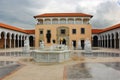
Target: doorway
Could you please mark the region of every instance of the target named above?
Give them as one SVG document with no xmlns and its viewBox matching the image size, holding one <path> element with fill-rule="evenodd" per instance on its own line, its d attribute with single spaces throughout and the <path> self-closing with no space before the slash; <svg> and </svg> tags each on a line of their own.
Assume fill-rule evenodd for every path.
<svg viewBox="0 0 120 80">
<path fill-rule="evenodd" d="M 75 49 L 76 47 L 76 40 L 71 41 L 73 42 L 73 45 Z"/>
<path fill-rule="evenodd" d="M 81 46 L 83 50 L 84 48 L 84 40 L 81 40 Z"/>
</svg>

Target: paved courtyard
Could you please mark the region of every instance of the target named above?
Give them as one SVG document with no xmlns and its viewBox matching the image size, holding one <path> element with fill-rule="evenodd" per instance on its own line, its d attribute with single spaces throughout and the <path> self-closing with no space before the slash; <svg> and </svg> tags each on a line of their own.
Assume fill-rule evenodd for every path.
<svg viewBox="0 0 120 80">
<path fill-rule="evenodd" d="M 23 65 L 23 66 L 16 71 L 13 72 L 13 73 L 6 76 L 1 80 L 118 80 L 120 79 L 119 74 L 120 76 L 120 69 L 118 67 L 120 66 L 119 61 L 120 63 L 120 57 L 86 57 L 82 59 L 74 59 L 63 63 L 57 64 L 52 64 L 36 63 L 32 61 L 24 60 L 29 57 L 22 56 L 18 57 L 14 56 L 0 56 L 0 61 L 14 61 L 18 62 Z M 98 50 L 93 50 L 93 52 L 112 52 L 119 53 L 120 55 L 120 50 L 113 49 L 109 49 L 101 48 Z M 12 49 L 0 50 L 0 52 L 8 51 L 20 51 L 23 49 L 19 49 L 20 48 L 16 49 Z M 74 52 L 84 52 L 81 50 L 74 50 Z M 71 77 L 70 75 L 74 76 L 76 77 Z M 1 74 L 1 70 L 0 72 Z M 87 73 L 87 77 L 86 75 Z M 82 74 L 82 78 L 81 76 Z M 82 64 L 83 63 L 85 64 Z M 108 76 L 109 75 L 111 76 Z"/>
</svg>

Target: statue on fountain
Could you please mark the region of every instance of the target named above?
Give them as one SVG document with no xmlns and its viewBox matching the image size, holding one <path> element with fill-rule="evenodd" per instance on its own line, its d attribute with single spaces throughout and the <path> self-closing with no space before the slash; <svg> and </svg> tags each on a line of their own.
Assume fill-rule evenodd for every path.
<svg viewBox="0 0 120 80">
<path fill-rule="evenodd" d="M 41 41 L 40 44 L 40 48 L 44 49 L 42 48 L 46 47 L 44 45 L 44 41 Z"/>
<path fill-rule="evenodd" d="M 29 52 L 30 49 L 29 42 L 28 36 L 24 42 L 24 48 L 23 52 Z"/>
<path fill-rule="evenodd" d="M 81 50 L 82 49 L 81 46 L 81 41 L 79 39 L 78 44 L 78 49 Z"/>
<path fill-rule="evenodd" d="M 86 39 L 85 42 L 85 46 L 84 50 L 85 48 L 85 53 L 91 53 L 92 51 L 91 47 L 91 43 L 89 39 Z"/>
</svg>

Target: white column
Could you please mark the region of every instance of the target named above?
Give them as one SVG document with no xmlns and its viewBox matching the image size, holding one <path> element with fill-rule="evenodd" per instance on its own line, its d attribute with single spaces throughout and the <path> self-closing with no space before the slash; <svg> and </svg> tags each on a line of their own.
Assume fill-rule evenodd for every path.
<svg viewBox="0 0 120 80">
<path fill-rule="evenodd" d="M 1 34 L 0 34 L 0 39 L 1 39 Z M 1 32 L 0 32 L 1 33 Z"/>
<path fill-rule="evenodd" d="M 74 24 L 76 24 L 76 20 L 75 22 L 76 18 L 74 18 Z"/>
<path fill-rule="evenodd" d="M 18 49 L 19 47 L 19 36 L 17 37 L 18 39 L 17 38 L 18 41 Z"/>
<path fill-rule="evenodd" d="M 101 40 L 102 46 L 100 47 L 103 47 L 103 37 Z"/>
<path fill-rule="evenodd" d="M 120 34 L 119 36 L 119 50 L 120 48 Z"/>
<path fill-rule="evenodd" d="M 11 36 L 11 34 L 9 38 L 10 40 L 10 49 L 11 47 L 11 38 L 12 40 Z"/>
<path fill-rule="evenodd" d="M 51 25 L 52 23 L 52 18 L 50 19 L 51 21 Z"/>
<path fill-rule="evenodd" d="M 43 17 L 43 24 L 45 24 L 45 19 Z"/>
<path fill-rule="evenodd" d="M 100 37 L 98 37 L 98 47 L 100 47 Z"/>
<path fill-rule="evenodd" d="M 106 38 L 104 36 L 104 46 L 106 49 Z"/>
<path fill-rule="evenodd" d="M 114 47 L 116 50 L 116 38 L 114 34 Z"/>
<path fill-rule="evenodd" d="M 21 43 L 21 48 L 22 46 L 22 36 L 20 37 Z"/>
<path fill-rule="evenodd" d="M 58 18 L 58 24 L 60 24 L 60 18 Z"/>
<path fill-rule="evenodd" d="M 109 46 L 109 39 L 107 35 L 107 49 Z"/>
<path fill-rule="evenodd" d="M 68 24 L 68 18 L 66 18 L 66 24 Z"/>
<path fill-rule="evenodd" d="M 25 36 L 23 36 L 23 40 L 25 40 Z"/>
<path fill-rule="evenodd" d="M 112 48 L 112 36 L 110 36 L 110 48 Z"/>
<path fill-rule="evenodd" d="M 14 49 L 16 46 L 15 45 L 16 37 L 14 34 Z"/>
<path fill-rule="evenodd" d="M 7 36 L 5 32 L 4 37 L 4 47 L 6 50 L 6 42 Z"/>
<path fill-rule="evenodd" d="M 81 18 L 82 22 L 83 25 L 84 23 L 83 19 L 85 18 Z"/>
</svg>

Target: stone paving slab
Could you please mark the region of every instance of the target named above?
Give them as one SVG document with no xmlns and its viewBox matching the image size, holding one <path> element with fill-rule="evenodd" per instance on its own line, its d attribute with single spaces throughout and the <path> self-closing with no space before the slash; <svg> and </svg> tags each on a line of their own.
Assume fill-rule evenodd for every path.
<svg viewBox="0 0 120 80">
<path fill-rule="evenodd" d="M 4 80 L 64 80 L 62 79 L 66 80 L 66 78 L 64 78 L 66 74 L 64 72 L 64 68 L 65 66 L 77 64 L 83 62 L 117 62 L 115 61 L 120 62 L 120 58 L 107 58 L 97 57 L 99 58 L 94 57 L 90 58 L 92 57 L 88 57 L 83 60 L 81 62 L 80 60 L 78 61 L 69 61 L 64 63 L 52 65 L 43 65 L 32 63 L 26 62 L 22 62 L 20 63 L 27 65 L 23 67 L 23 68 L 12 74 L 3 79 Z M 22 58 L 24 57 L 8 57 L 10 56 L 5 57 L 7 56 L 3 57 L 4 56 L 0 57 L 0 60 L 3 60 L 1 61 L 5 60 L 18 61 Z M 120 53 L 120 50 L 108 49 L 102 49 L 98 50 L 95 50 L 96 53 L 96 51 L 101 52 L 101 51 L 105 52 L 109 51 L 116 52 Z M 0 50 L 0 52 L 3 51 L 13 51 L 12 49 L 10 50 L 11 49 L 8 49 L 4 50 Z M 76 52 L 82 52 L 85 50 L 73 50 Z M 19 49 L 19 48 L 15 50 L 20 50 L 20 51 L 23 49 Z M 88 79 L 84 79 L 82 80 L 86 80 Z"/>
<path fill-rule="evenodd" d="M 12 65 L 3 67 L 0 67 L 0 78 L 2 78 L 7 75 L 11 73 L 11 72 L 15 70 L 19 67 L 21 66 L 17 64 L 16 65 Z"/>
</svg>

